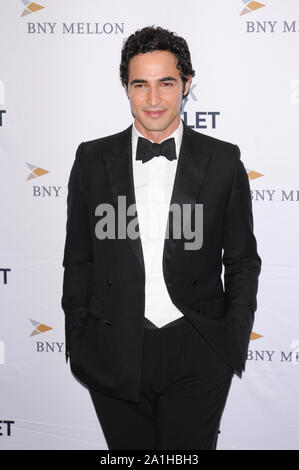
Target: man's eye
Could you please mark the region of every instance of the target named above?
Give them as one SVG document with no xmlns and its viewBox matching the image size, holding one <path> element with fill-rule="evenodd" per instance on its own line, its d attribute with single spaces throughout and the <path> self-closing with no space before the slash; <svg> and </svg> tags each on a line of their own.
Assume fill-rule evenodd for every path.
<svg viewBox="0 0 299 470">
<path fill-rule="evenodd" d="M 166 86 L 171 86 L 174 85 L 170 82 L 164 82 L 162 83 Z"/>
<path fill-rule="evenodd" d="M 135 87 L 136 88 L 142 87 L 144 85 L 142 84 L 136 84 Z"/>
</svg>

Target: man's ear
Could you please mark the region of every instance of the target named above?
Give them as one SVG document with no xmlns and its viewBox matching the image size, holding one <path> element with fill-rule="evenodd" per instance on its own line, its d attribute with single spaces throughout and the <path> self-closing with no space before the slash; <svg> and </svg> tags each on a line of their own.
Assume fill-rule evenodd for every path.
<svg viewBox="0 0 299 470">
<path fill-rule="evenodd" d="M 130 99 L 127 87 L 124 83 L 123 85 L 125 89 L 126 94 L 128 98 L 129 99 Z"/>
<path fill-rule="evenodd" d="M 190 75 L 189 75 L 187 80 L 184 85 L 183 98 L 184 98 L 188 95 L 192 80 L 192 76 Z"/>
</svg>

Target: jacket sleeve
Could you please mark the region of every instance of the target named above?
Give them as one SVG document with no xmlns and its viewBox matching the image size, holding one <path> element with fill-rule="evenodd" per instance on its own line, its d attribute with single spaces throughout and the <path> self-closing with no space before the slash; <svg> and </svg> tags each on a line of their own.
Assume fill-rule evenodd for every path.
<svg viewBox="0 0 299 470">
<path fill-rule="evenodd" d="M 66 359 L 71 348 L 72 340 L 78 335 L 87 315 L 87 308 L 88 302 L 91 292 L 93 269 L 93 259 L 92 240 L 90 230 L 88 207 L 83 190 L 82 181 L 82 169 L 80 173 L 81 161 L 83 156 L 84 141 L 78 147 L 73 165 L 70 173 L 68 185 L 67 209 L 66 236 L 63 261 L 64 272 L 63 277 L 63 290 L 61 304 L 63 310 L 65 314 L 65 343 Z"/>
<path fill-rule="evenodd" d="M 236 163 L 231 191 L 226 211 L 226 215 L 224 232 L 223 253 L 224 277 L 225 293 L 227 304 L 227 323 L 235 333 L 237 342 L 242 356 L 243 366 L 243 370 L 245 369 L 250 335 L 254 321 L 254 314 L 257 308 L 257 301 L 258 279 L 261 269 L 261 259 L 258 254 L 256 240 L 253 231 L 254 227 L 253 222 L 251 194 L 247 172 L 240 158 L 240 148 L 235 144 L 237 154 Z"/>
</svg>

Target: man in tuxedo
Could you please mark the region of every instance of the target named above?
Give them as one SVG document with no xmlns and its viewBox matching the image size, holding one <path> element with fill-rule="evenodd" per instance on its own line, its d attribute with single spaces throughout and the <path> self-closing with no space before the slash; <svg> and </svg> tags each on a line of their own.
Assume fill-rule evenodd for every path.
<svg viewBox="0 0 299 470">
<path fill-rule="evenodd" d="M 253 230 L 252 205 L 248 177 L 237 145 L 194 131 L 181 120 L 182 99 L 188 95 L 194 73 L 186 40 L 160 27 L 146 27 L 133 33 L 123 45 L 120 68 L 120 78 L 129 100 L 134 122 L 124 131 L 80 144 L 71 170 L 68 187 L 66 239 L 63 263 L 64 269 L 62 305 L 65 315 L 66 351 L 73 374 L 88 387 L 109 449 L 215 449 L 221 419 L 234 373 L 241 377 L 244 370 L 251 331 L 257 306 L 256 300 L 261 263 Z M 224 265 L 224 287 L 221 277 Z M 190 242 L 190 233 L 195 243 Z"/>
</svg>

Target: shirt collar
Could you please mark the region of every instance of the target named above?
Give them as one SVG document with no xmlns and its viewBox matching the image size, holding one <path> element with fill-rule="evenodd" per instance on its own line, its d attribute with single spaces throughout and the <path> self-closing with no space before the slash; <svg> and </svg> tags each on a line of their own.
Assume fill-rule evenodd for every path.
<svg viewBox="0 0 299 470">
<path fill-rule="evenodd" d="M 180 119 L 180 123 L 176 129 L 172 134 L 162 141 L 166 140 L 172 137 L 174 137 L 175 141 L 177 160 L 179 157 L 180 151 L 183 134 L 183 123 L 182 119 Z M 135 160 L 138 138 L 139 136 L 145 138 L 137 129 L 136 129 L 134 121 L 132 127 L 132 150 L 133 160 Z"/>
</svg>

